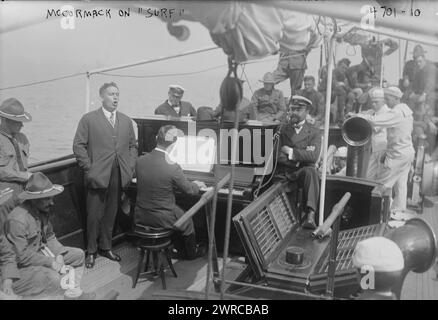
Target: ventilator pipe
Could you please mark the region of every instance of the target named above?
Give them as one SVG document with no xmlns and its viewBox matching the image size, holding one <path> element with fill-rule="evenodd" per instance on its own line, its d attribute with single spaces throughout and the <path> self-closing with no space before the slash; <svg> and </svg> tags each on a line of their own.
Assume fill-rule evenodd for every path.
<svg viewBox="0 0 438 320">
<path fill-rule="evenodd" d="M 356 116 L 345 120 L 341 130 L 343 139 L 348 144 L 347 157 L 346 174 L 347 176 L 364 178 L 366 174 L 365 151 L 366 145 L 370 142 L 372 134 L 372 127 L 369 121 L 361 117 Z"/>
</svg>

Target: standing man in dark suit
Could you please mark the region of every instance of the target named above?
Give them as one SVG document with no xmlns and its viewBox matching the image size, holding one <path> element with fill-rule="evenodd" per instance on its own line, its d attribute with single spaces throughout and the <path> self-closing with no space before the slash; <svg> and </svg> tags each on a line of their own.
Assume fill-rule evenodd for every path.
<svg viewBox="0 0 438 320">
<path fill-rule="evenodd" d="M 179 190 L 190 195 L 195 195 L 199 193 L 199 189 L 206 186 L 203 182 L 194 181 L 192 182 L 188 181 L 184 174 L 180 165 L 171 161 L 168 152 L 177 139 L 177 129 L 171 125 L 167 125 L 160 128 L 157 137 L 157 147 L 149 153 L 139 157 L 136 164 L 137 184 L 137 196 L 134 217 L 135 223 L 148 226 L 169 229 L 175 229 L 174 224 L 185 212 L 175 203 L 175 190 Z M 199 257 L 205 253 L 202 247 L 197 246 L 194 227 L 192 219 L 190 219 L 178 230 L 178 234 L 173 242 L 181 258 L 192 259 Z M 178 240 L 179 236 L 182 236 L 182 241 Z"/>
<path fill-rule="evenodd" d="M 163 115 L 175 117 L 189 116 L 196 117 L 197 112 L 190 102 L 182 101 L 181 100 L 183 96 L 185 89 L 178 85 L 169 85 L 168 99 L 155 109 L 155 114 L 159 115 Z"/>
<path fill-rule="evenodd" d="M 79 123 L 73 143 L 73 150 L 79 165 L 84 171 L 84 177 L 87 190 L 87 236 L 88 242 L 86 262 L 87 268 L 93 268 L 95 261 L 98 248 L 97 241 L 99 237 L 99 247 L 101 255 L 115 261 L 121 261 L 120 257 L 111 251 L 112 243 L 112 235 L 115 218 L 119 208 L 122 188 L 126 188 L 131 182 L 137 154 L 136 140 L 131 119 L 123 113 L 116 111 L 119 100 L 119 90 L 115 82 L 106 83 L 100 88 L 99 93 L 102 100 L 102 107 L 84 115 Z"/>
<path fill-rule="evenodd" d="M 304 228 L 312 229 L 316 228 L 315 219 L 315 215 L 319 193 L 319 180 L 317 171 L 315 165 L 319 158 L 321 147 L 321 136 L 318 129 L 306 122 L 306 117 L 312 106 L 312 102 L 306 98 L 301 96 L 293 96 L 289 103 L 290 122 L 281 130 L 280 143 L 281 148 L 278 157 L 279 169 L 283 171 L 288 180 L 293 181 L 297 181 L 299 186 L 303 188 L 306 206 L 305 211 L 307 215 L 307 220 L 302 224 Z"/>
</svg>

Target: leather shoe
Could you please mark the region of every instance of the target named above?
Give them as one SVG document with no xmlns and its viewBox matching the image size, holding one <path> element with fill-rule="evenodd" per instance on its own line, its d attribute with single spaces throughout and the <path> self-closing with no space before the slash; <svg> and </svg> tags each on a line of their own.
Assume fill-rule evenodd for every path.
<svg viewBox="0 0 438 320">
<path fill-rule="evenodd" d="M 121 260 L 120 256 L 112 252 L 112 250 L 100 250 L 99 253 L 102 256 L 114 261 L 120 262 Z"/>
<path fill-rule="evenodd" d="M 208 250 L 207 246 L 204 244 L 197 244 L 195 250 L 196 250 L 195 253 L 194 257 L 188 257 L 188 260 L 192 260 L 205 256 Z"/>
<path fill-rule="evenodd" d="M 316 229 L 316 224 L 314 219 L 315 217 L 315 213 L 313 210 L 309 210 L 306 220 L 302 225 L 303 228 L 306 229 L 312 230 Z"/>
<path fill-rule="evenodd" d="M 96 254 L 97 253 L 90 253 L 92 254 L 88 254 L 86 255 L 85 264 L 86 268 L 93 268 L 95 264 Z"/>
</svg>

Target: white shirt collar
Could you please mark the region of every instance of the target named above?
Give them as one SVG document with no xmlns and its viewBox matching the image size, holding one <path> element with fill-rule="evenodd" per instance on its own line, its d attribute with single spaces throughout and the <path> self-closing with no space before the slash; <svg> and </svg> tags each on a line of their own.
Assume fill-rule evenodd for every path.
<svg viewBox="0 0 438 320">
<path fill-rule="evenodd" d="M 105 116 L 109 121 L 110 118 L 112 113 L 107 110 L 103 107 L 102 106 L 102 110 Z M 113 111 L 114 115 L 114 122 L 116 119 L 116 110 Z"/>
<path fill-rule="evenodd" d="M 297 129 L 296 127 L 294 128 L 297 134 L 299 134 L 302 129 L 304 124 L 305 124 L 305 120 L 302 121 L 298 123 L 299 127 Z"/>
<path fill-rule="evenodd" d="M 178 106 L 173 106 L 168 99 L 167 102 L 171 108 L 172 108 L 176 111 L 175 112 L 179 114 L 180 110 L 180 104 L 176 105 Z"/>
<path fill-rule="evenodd" d="M 155 151 L 156 150 L 160 152 L 165 153 L 167 156 L 168 154 L 168 152 L 167 151 L 162 149 L 158 147 L 155 147 Z"/>
</svg>

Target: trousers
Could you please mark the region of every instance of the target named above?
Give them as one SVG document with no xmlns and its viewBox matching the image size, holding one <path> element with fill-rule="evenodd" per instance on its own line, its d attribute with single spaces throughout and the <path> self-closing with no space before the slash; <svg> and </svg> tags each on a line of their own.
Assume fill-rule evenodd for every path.
<svg viewBox="0 0 438 320">
<path fill-rule="evenodd" d="M 385 150 L 381 150 L 381 151 L 372 152 L 369 159 L 367 171 L 367 179 L 370 180 L 376 181 L 380 178 L 383 164 L 381 163 L 381 159 L 384 154 L 385 154 Z"/>
<path fill-rule="evenodd" d="M 392 158 L 387 156 L 383 165 L 380 178 L 378 181 L 382 183 L 387 188 L 393 188 L 394 197 L 391 206 L 391 210 L 401 210 L 401 211 L 406 209 L 407 193 L 407 185 L 408 177 L 411 165 L 414 158 L 414 154 L 410 154 L 399 158 Z"/>
<path fill-rule="evenodd" d="M 120 168 L 115 160 L 112 166 L 110 179 L 108 187 L 104 189 L 87 189 L 87 249 L 89 254 L 97 252 L 97 242 L 99 239 L 99 248 L 103 250 L 110 250 L 112 247 L 112 237 L 115 219 L 117 214 L 120 203 L 121 187 Z"/>
<path fill-rule="evenodd" d="M 74 268 L 75 272 L 74 286 L 66 290 L 62 288 L 61 283 L 63 275 L 61 275 L 53 269 L 43 266 L 31 266 L 23 268 L 19 268 L 20 278 L 13 283 L 13 287 L 14 293 L 20 296 L 32 298 L 43 298 L 52 297 L 63 293 L 67 296 L 72 297 L 78 296 L 83 292 L 80 288 L 81 281 L 84 268 L 84 262 L 85 256 L 84 251 L 78 248 L 68 247 L 63 247 L 67 250 L 64 259 L 65 264 Z"/>
</svg>

